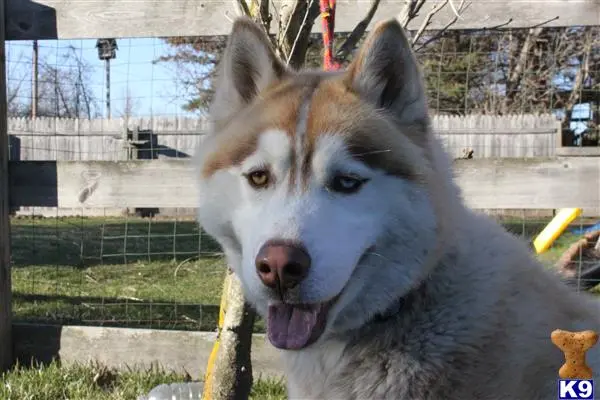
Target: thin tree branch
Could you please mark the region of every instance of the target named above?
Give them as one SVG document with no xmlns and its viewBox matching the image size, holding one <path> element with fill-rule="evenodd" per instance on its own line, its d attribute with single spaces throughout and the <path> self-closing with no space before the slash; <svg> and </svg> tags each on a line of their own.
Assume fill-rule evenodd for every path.
<svg viewBox="0 0 600 400">
<path fill-rule="evenodd" d="M 396 18 L 402 27 L 406 29 L 411 20 L 415 18 L 427 0 L 405 0 L 405 6 L 400 13 Z"/>
<path fill-rule="evenodd" d="M 482 31 L 497 31 L 505 27 L 511 23 L 512 23 L 513 19 L 512 17 L 508 19 L 507 22 L 490 27 L 485 27 L 480 30 Z"/>
<path fill-rule="evenodd" d="M 447 23 L 442 29 L 436 32 L 433 36 L 428 39 L 420 46 L 414 52 L 419 52 L 429 44 L 437 40 L 443 36 L 445 32 L 461 18 L 461 13 L 469 7 L 471 3 L 465 4 L 465 0 L 461 0 L 458 10 L 453 6 L 452 0 L 449 0 L 449 4 L 450 4 L 455 14 L 454 18 Z M 440 8 L 436 9 L 432 9 L 428 15 L 423 22 L 422 26 L 414 37 L 412 42 L 413 46 L 415 45 L 422 35 L 425 29 L 429 24 L 431 19 L 436 13 L 440 11 L 445 4 L 443 4 Z"/>
<path fill-rule="evenodd" d="M 540 23 L 534 25 L 529 28 L 534 28 L 541 27 L 551 22 L 559 19 L 561 17 L 557 16 L 556 17 L 549 19 Z"/>
<path fill-rule="evenodd" d="M 412 39 L 413 46 L 415 45 L 431 22 L 432 17 L 436 14 L 447 4 L 449 0 L 445 0 L 441 2 L 434 5 L 430 11 L 425 17 L 421 25 L 416 33 Z M 456 20 L 456 16 L 450 23 L 451 26 Z"/>
<path fill-rule="evenodd" d="M 259 11 L 260 21 L 262 24 L 264 29 L 267 34 L 270 32 L 270 28 L 272 20 L 272 17 L 269 10 L 269 0 L 258 0 L 259 2 Z"/>
<path fill-rule="evenodd" d="M 281 58 L 287 58 L 288 54 L 286 52 L 284 48 L 284 43 L 291 25 L 293 17 L 298 6 L 300 0 L 295 1 L 292 10 L 288 12 L 285 8 L 291 6 L 288 4 L 283 4 L 280 8 L 280 19 L 279 24 L 280 28 L 278 34 L 275 41 L 278 54 Z M 283 21 L 285 24 L 285 28 L 281 32 L 281 25 Z"/>
<path fill-rule="evenodd" d="M 85 68 L 82 61 L 79 56 L 78 56 L 74 47 L 71 47 L 71 51 L 76 62 L 77 66 L 77 75 L 78 85 L 77 90 L 78 88 L 77 99 L 77 104 L 79 104 L 79 97 L 83 96 L 84 103 L 86 108 L 86 112 L 88 119 L 92 118 L 91 112 L 91 108 L 89 94 L 84 82 L 84 70 Z M 79 111 L 77 111 L 77 116 L 79 116 Z"/>
<path fill-rule="evenodd" d="M 262 26 L 264 31 L 268 34 L 270 33 L 270 26 L 272 19 L 269 10 L 269 0 L 246 0 L 250 2 L 250 6 L 247 10 L 247 14 L 246 15 L 250 17 Z"/>
<path fill-rule="evenodd" d="M 420 46 L 414 52 L 418 52 L 425 48 L 426 46 L 442 37 L 449 28 L 457 22 L 460 17 L 460 15 L 456 16 L 444 26 L 441 30 L 437 31 L 434 35 L 429 38 Z M 459 6 L 459 10 L 462 12 L 471 4 L 469 2 L 466 6 L 464 3 L 464 0 L 462 0 Z M 413 39 L 413 47 L 422 34 L 422 31 L 421 34 L 417 34 Z M 451 0 L 450 0 L 450 4 L 452 4 Z"/>
<path fill-rule="evenodd" d="M 580 98 L 585 82 L 589 75 L 589 60 L 592 49 L 592 30 L 586 27 L 586 32 L 584 38 L 583 49 L 576 75 L 573 84 L 567 103 L 567 110 L 571 111 Z"/>
<path fill-rule="evenodd" d="M 301 24 L 300 29 L 298 29 L 297 33 L 286 60 L 286 64 L 289 65 L 291 60 L 294 55 L 295 50 L 299 40 L 303 32 L 306 28 L 307 21 L 313 4 L 314 0 L 310 0 L 308 5 Z"/>
<path fill-rule="evenodd" d="M 372 0 L 370 7 L 366 16 L 359 22 L 345 41 L 340 48 L 336 54 L 336 59 L 340 62 L 344 61 L 347 57 L 354 49 L 363 36 L 375 13 L 381 0 Z"/>
<path fill-rule="evenodd" d="M 461 16 L 458 10 L 455 8 L 453 0 L 449 0 L 449 4 L 451 8 L 457 19 L 460 19 L 461 17 Z M 460 4 L 459 9 L 462 8 L 464 1 L 461 1 L 461 6 Z"/>
<path fill-rule="evenodd" d="M 251 12 L 245 0 L 237 0 L 237 4 L 238 4 L 244 16 L 252 17 Z"/>
</svg>

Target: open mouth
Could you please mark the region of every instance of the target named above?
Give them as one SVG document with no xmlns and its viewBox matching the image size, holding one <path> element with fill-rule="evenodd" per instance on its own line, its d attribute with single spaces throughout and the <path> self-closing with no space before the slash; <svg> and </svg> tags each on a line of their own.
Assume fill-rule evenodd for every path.
<svg viewBox="0 0 600 400">
<path fill-rule="evenodd" d="M 271 304 L 268 309 L 267 328 L 268 337 L 270 341 L 276 348 L 290 350 L 298 350 L 306 347 L 318 340 L 325 328 L 327 320 L 327 315 L 331 307 L 337 298 L 323 303 L 309 304 L 299 304 L 277 303 Z"/>
<path fill-rule="evenodd" d="M 329 301 L 319 303 L 307 304 L 291 304 L 283 302 L 271 303 L 268 308 L 267 325 L 267 335 L 272 345 L 277 348 L 288 350 L 299 350 L 307 347 L 318 340 L 324 332 L 326 325 L 329 311 L 343 293 L 341 292 Z M 361 257 L 359 263 L 367 254 L 375 249 L 374 245 L 369 247 Z"/>
</svg>

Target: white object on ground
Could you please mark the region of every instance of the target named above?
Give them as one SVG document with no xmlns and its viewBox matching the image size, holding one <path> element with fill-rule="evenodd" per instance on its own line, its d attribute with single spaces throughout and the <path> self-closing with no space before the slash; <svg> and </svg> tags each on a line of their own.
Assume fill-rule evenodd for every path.
<svg viewBox="0 0 600 400">
<path fill-rule="evenodd" d="M 150 391 L 147 396 L 139 396 L 137 400 L 200 400 L 203 390 L 203 382 L 188 382 L 184 383 L 162 384 L 157 386 Z"/>
</svg>

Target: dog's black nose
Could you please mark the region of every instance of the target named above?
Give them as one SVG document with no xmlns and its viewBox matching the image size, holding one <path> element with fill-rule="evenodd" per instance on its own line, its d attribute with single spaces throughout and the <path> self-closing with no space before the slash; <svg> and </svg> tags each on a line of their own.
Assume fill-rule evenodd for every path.
<svg viewBox="0 0 600 400">
<path fill-rule="evenodd" d="M 265 243 L 261 248 L 256 256 L 255 263 L 257 272 L 262 282 L 267 286 L 272 288 L 289 289 L 298 285 L 308 274 L 311 263 L 311 259 L 304 247 L 297 243 L 290 241 L 272 240 Z"/>
</svg>

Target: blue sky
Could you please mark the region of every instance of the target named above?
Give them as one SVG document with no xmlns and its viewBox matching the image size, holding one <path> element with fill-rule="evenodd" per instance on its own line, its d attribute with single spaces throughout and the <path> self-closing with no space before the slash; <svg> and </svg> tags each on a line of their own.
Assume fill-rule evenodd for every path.
<svg viewBox="0 0 600 400">
<path fill-rule="evenodd" d="M 155 64 L 152 61 L 169 51 L 169 46 L 158 38 L 143 38 L 139 39 L 118 39 L 117 58 L 111 61 L 111 109 L 113 118 L 118 117 L 123 110 L 128 90 L 133 100 L 135 116 L 186 115 L 181 107 L 184 102 L 181 98 L 182 92 L 176 83 L 174 67 L 163 63 Z M 98 99 L 101 113 L 105 114 L 105 75 L 104 62 L 98 59 L 95 39 L 91 40 L 49 40 L 39 41 L 39 59 L 53 65 L 60 63 L 62 54 L 69 51 L 70 46 L 74 47 L 77 53 L 93 67 L 90 86 Z M 13 41 L 6 44 L 7 64 L 7 79 L 13 83 L 21 82 L 19 95 L 24 97 L 23 101 L 29 101 L 31 95 L 32 59 L 32 41 Z"/>
</svg>

